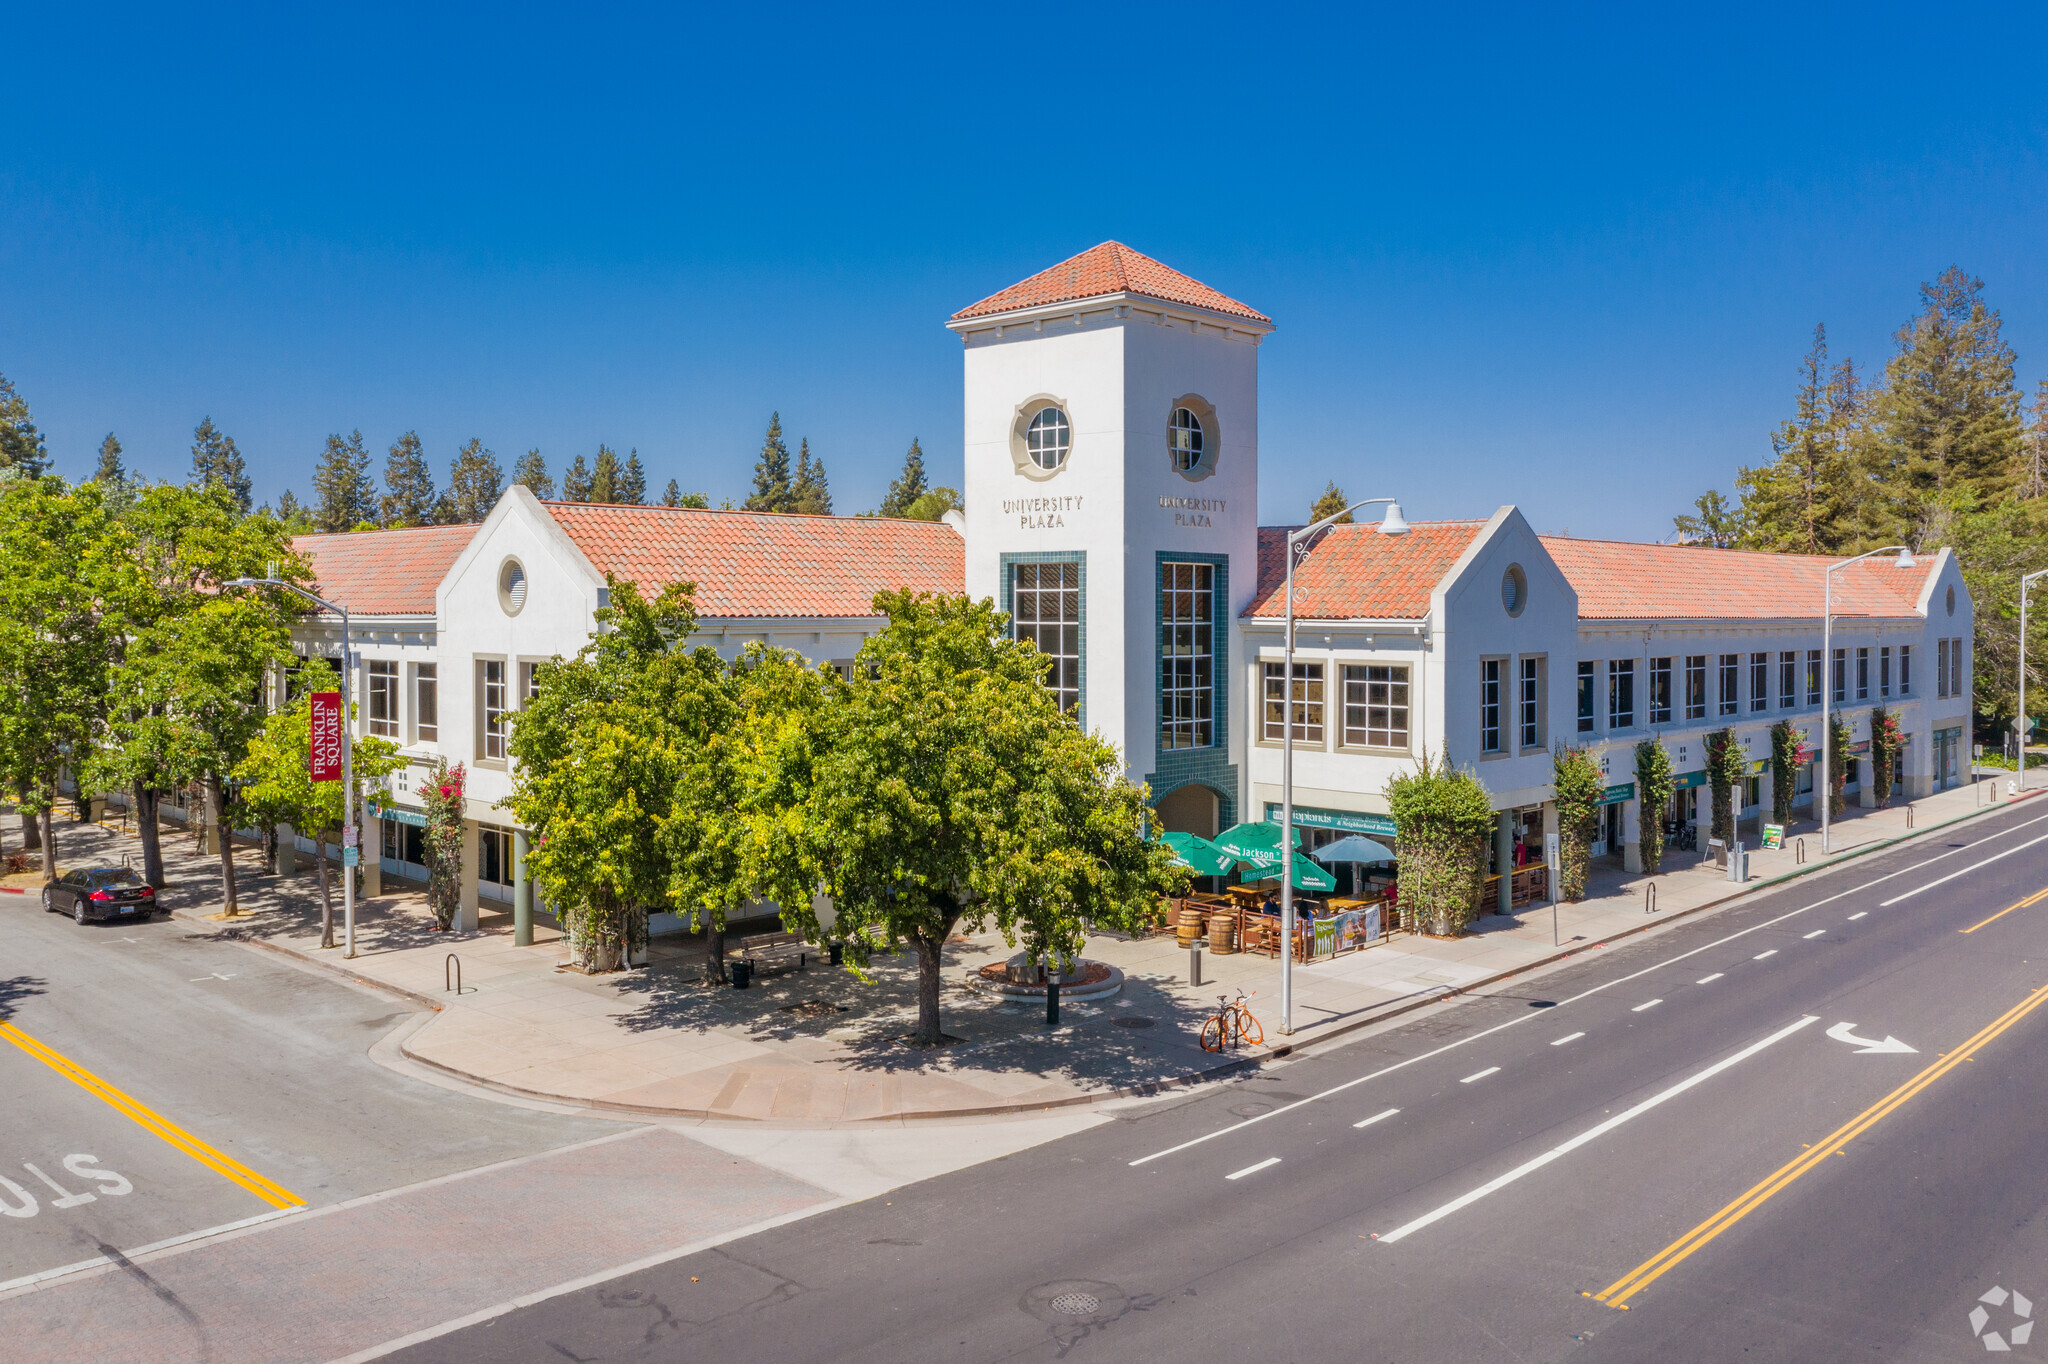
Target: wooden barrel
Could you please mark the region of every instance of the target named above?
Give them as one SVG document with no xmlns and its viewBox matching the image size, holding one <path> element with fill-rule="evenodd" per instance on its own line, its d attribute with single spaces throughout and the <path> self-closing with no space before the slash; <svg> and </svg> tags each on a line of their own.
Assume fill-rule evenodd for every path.
<svg viewBox="0 0 2048 1364">
<path fill-rule="evenodd" d="M 1208 934 L 1210 951 L 1219 954 L 1228 954 L 1237 952 L 1236 931 L 1236 915 L 1232 913 L 1213 914 L 1208 920 Z"/>
<path fill-rule="evenodd" d="M 1205 928 L 1205 911 L 1199 906 L 1183 905 L 1178 916 L 1176 930 L 1177 941 L 1181 947 L 1190 947 L 1203 936 Z"/>
</svg>

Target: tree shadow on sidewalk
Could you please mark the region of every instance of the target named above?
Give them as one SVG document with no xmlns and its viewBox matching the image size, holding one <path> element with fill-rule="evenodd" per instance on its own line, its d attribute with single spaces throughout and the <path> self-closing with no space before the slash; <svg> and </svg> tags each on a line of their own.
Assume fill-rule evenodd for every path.
<svg viewBox="0 0 2048 1364">
<path fill-rule="evenodd" d="M 13 1017 L 16 1006 L 20 1001 L 46 993 L 47 978 L 22 975 L 9 978 L 0 979 L 0 1021 L 6 1021 Z"/>
</svg>

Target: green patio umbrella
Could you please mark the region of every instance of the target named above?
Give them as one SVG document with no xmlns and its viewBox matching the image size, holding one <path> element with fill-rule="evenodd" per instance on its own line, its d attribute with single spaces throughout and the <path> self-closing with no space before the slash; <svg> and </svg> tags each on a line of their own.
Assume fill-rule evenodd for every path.
<svg viewBox="0 0 2048 1364">
<path fill-rule="evenodd" d="M 1168 832 L 1163 835 L 1163 840 L 1174 853 L 1177 860 L 1199 876 L 1223 876 L 1232 869 L 1236 859 L 1218 849 L 1209 841 L 1191 833 Z"/>
<path fill-rule="evenodd" d="M 1280 825 L 1269 821 L 1239 823 L 1209 841 L 1219 850 L 1240 860 L 1261 864 L 1278 865 Z M 1299 849 L 1301 842 L 1301 830 L 1297 825 L 1293 830 L 1293 846 Z"/>
<path fill-rule="evenodd" d="M 1315 863 L 1305 854 L 1298 853 L 1293 860 L 1293 884 L 1296 889 L 1309 890 L 1326 893 L 1334 891 L 1336 887 L 1335 879 L 1329 872 Z M 1271 864 L 1257 869 L 1278 875 L 1279 860 L 1276 853 Z"/>
</svg>

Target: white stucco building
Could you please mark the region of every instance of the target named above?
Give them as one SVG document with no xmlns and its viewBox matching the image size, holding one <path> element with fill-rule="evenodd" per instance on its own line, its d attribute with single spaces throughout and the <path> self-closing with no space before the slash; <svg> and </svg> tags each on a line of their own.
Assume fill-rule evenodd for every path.
<svg viewBox="0 0 2048 1364">
<path fill-rule="evenodd" d="M 536 661 L 574 654 L 589 637 L 609 573 L 652 591 L 676 579 L 696 582 L 704 636 L 729 656 L 754 639 L 843 663 L 880 624 L 869 603 L 876 590 L 908 587 L 992 597 L 1055 663 L 1050 682 L 1082 723 L 1117 744 L 1169 827 L 1204 833 L 1269 814 L 1279 801 L 1284 527 L 1261 527 L 1257 504 L 1258 359 L 1271 319 L 1118 243 L 1105 243 L 957 312 L 948 323 L 964 346 L 965 515 L 942 523 L 546 503 L 515 487 L 482 525 L 305 538 L 323 595 L 351 604 L 361 661 L 353 683 L 365 730 L 399 740 L 414 760 L 376 834 L 386 875 L 418 874 L 411 782 L 442 756 L 470 767 L 466 906 L 488 912 L 517 898 L 524 836 L 496 804 L 510 791 L 503 718 L 522 704 Z M 1634 745 L 1653 736 L 1669 750 L 1683 789 L 1662 820 L 1704 819 L 1693 798 L 1708 733 L 1728 726 L 1762 767 L 1769 724 L 1789 716 L 1816 738 L 1823 686 L 1865 739 L 1872 706 L 1895 709 L 1908 736 L 1901 781 L 1915 795 L 1959 780 L 1969 720 L 1971 601 L 1947 550 L 1905 568 L 1886 558 L 1837 572 L 1833 658 L 1822 658 L 1822 559 L 1539 536 L 1512 506 L 1478 519 L 1437 520 L 1410 504 L 1411 534 L 1385 537 L 1368 525 L 1333 527 L 1297 566 L 1294 799 L 1311 846 L 1347 830 L 1391 834 L 1383 788 L 1427 749 L 1477 771 L 1500 812 L 1500 843 L 1552 829 L 1551 751 L 1560 742 L 1589 745 L 1609 776 L 1599 851 L 1632 859 L 1641 818 L 1633 787 Z M 302 648 L 339 655 L 332 622 L 305 626 Z M 1746 807 L 1770 804 L 1762 771 L 1744 793 Z M 1402 470 L 1390 467 L 1373 491 L 1400 495 Z"/>
</svg>

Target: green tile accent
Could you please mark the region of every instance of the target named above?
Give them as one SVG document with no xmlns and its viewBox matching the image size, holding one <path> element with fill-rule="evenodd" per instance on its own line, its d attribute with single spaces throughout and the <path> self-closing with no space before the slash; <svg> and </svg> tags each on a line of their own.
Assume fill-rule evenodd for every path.
<svg viewBox="0 0 2048 1364">
<path fill-rule="evenodd" d="M 1083 731 L 1087 731 L 1088 661 L 1088 584 L 1087 555 L 1085 551 L 1036 551 L 1003 553 L 999 557 L 999 605 L 1006 617 L 1012 614 L 1015 581 L 1012 565 L 1022 563 L 1073 563 L 1079 566 L 1080 654 L 1080 698 L 1076 719 Z"/>
<path fill-rule="evenodd" d="M 1154 622 L 1154 664 L 1151 681 L 1156 697 L 1163 684 L 1164 624 L 1159 610 L 1166 563 L 1202 563 L 1215 567 L 1212 598 L 1213 684 L 1213 745 L 1207 748 L 1159 751 L 1156 717 L 1152 732 L 1142 740 L 1152 749 L 1156 769 L 1146 777 L 1154 803 L 1184 785 L 1202 784 L 1219 794 L 1219 830 L 1239 823 L 1239 768 L 1228 761 L 1229 747 L 1228 731 L 1233 713 L 1229 697 L 1231 676 L 1229 558 L 1224 555 L 1158 550 L 1149 612 Z"/>
</svg>

